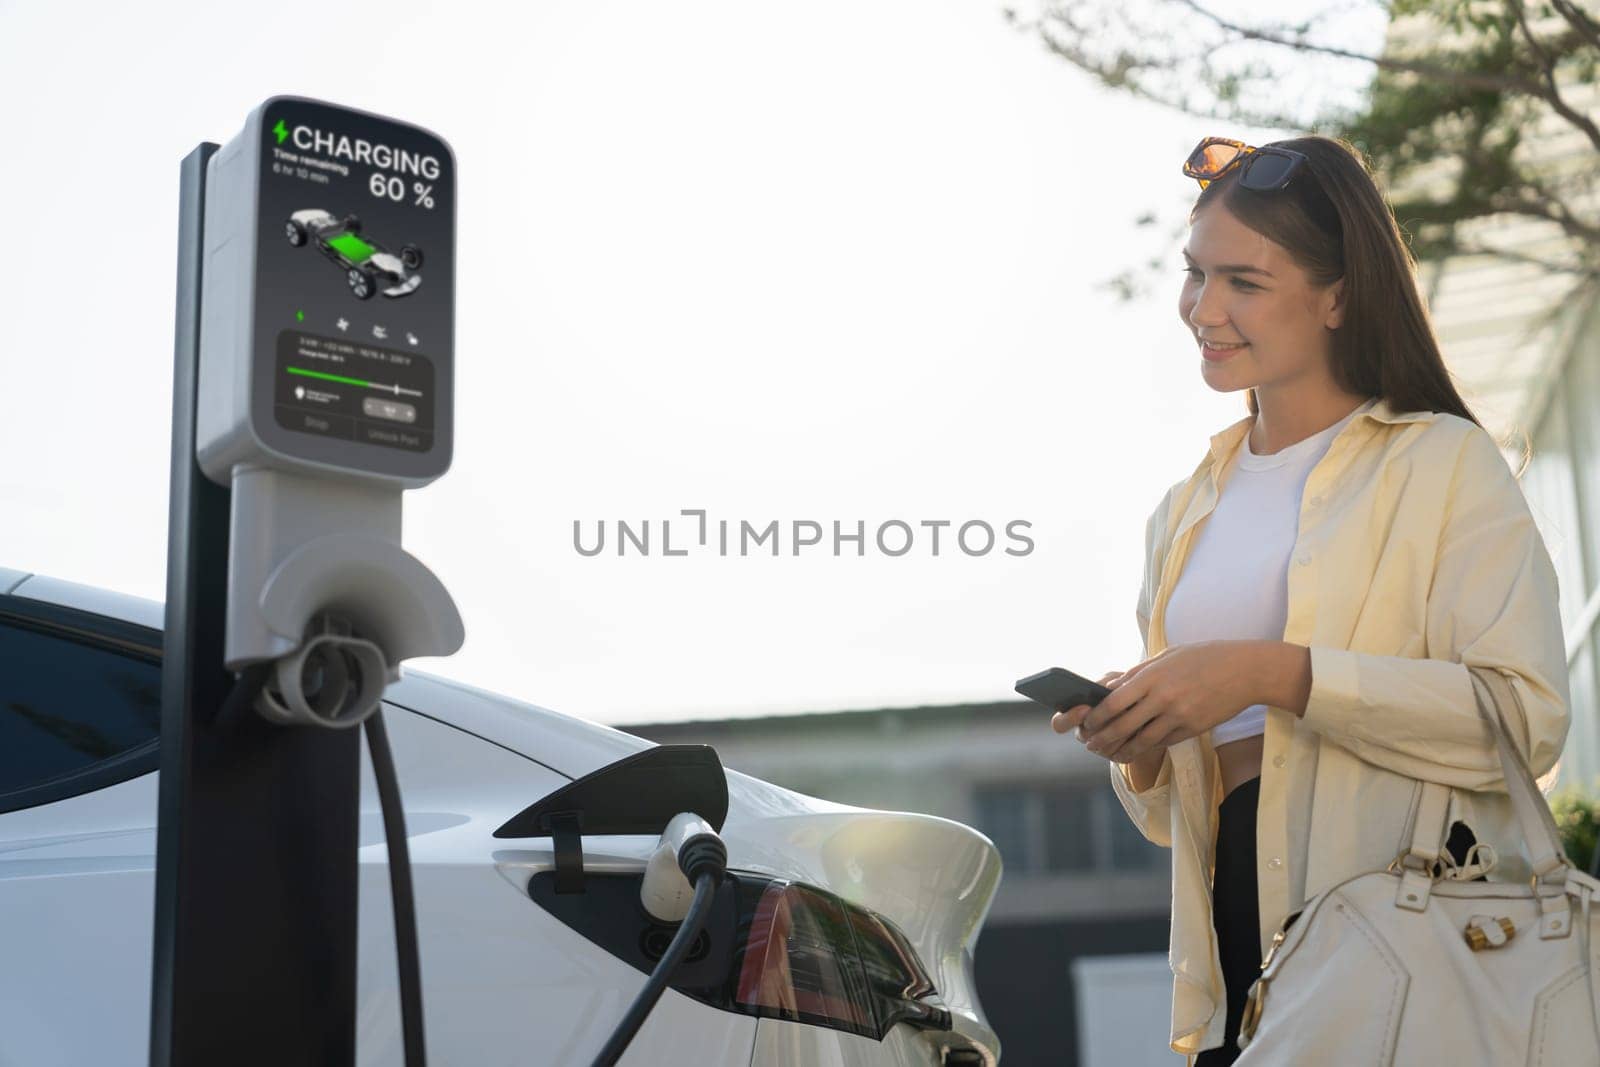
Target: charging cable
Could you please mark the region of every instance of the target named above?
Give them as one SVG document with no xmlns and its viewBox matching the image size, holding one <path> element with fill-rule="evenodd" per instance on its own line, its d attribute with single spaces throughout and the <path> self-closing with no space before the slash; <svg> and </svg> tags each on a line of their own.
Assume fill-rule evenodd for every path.
<svg viewBox="0 0 1600 1067">
<path fill-rule="evenodd" d="M 617 1028 L 594 1061 L 594 1067 L 614 1067 L 663 992 L 705 924 L 716 891 L 726 871 L 726 847 L 713 827 L 694 813 L 684 812 L 672 818 L 647 866 L 641 890 L 641 901 L 652 916 L 663 921 L 681 920 L 679 929 Z M 692 899 L 688 899 L 688 885 L 693 884 Z M 686 911 L 680 910 L 685 898 L 689 900 Z"/>
<path fill-rule="evenodd" d="M 377 646 L 347 637 L 342 643 L 314 642 L 291 655 L 293 671 L 285 671 L 281 660 L 251 664 L 240 673 L 218 712 L 218 720 L 235 720 L 253 706 L 269 721 L 287 724 L 268 684 L 276 680 L 280 697 L 296 682 L 313 676 L 315 710 L 295 721 L 334 729 L 364 723 L 384 823 L 396 940 L 405 1067 L 426 1067 L 419 958 L 414 897 L 404 816 L 396 772 L 380 708 L 383 686 L 381 653 L 375 666 L 366 650 Z M 325 620 L 322 627 L 347 633 L 349 629 Z M 290 705 L 306 703 L 295 688 Z"/>
<path fill-rule="evenodd" d="M 388 864 L 397 949 L 405 1067 L 425 1067 L 425 1053 L 419 958 L 413 888 L 403 811 L 396 774 L 381 711 L 376 711 L 366 718 L 364 726 L 380 800 L 388 853 Z"/>
</svg>

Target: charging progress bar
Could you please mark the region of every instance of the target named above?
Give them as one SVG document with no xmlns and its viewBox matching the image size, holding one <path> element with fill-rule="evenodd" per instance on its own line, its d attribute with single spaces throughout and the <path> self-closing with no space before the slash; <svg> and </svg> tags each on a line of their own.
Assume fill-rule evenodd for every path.
<svg viewBox="0 0 1600 1067">
<path fill-rule="evenodd" d="M 361 380 L 327 373 L 290 366 L 285 368 L 289 374 L 373 389 L 400 395 L 422 396 L 422 392 L 403 388 L 397 384 L 392 385 Z"/>
</svg>

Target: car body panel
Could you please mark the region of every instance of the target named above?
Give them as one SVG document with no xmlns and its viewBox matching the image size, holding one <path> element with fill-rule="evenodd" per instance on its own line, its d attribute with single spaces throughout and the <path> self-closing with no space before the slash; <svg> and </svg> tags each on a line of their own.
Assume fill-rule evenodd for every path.
<svg viewBox="0 0 1600 1067">
<path fill-rule="evenodd" d="M 921 1067 L 942 1062 L 941 1046 L 960 1043 L 950 1041 L 949 1034 L 919 1033 L 906 1026 L 894 1027 L 881 1042 L 868 1038 L 776 1019 L 762 1018 L 757 1028 L 751 1067 L 785 1067 L 802 1064 L 835 1067 Z"/>
<path fill-rule="evenodd" d="M 148 1061 L 154 880 L 156 775 L 148 774 L 107 788 L 0 816 L 0 942 L 8 965 L 0 969 L 0 1063 L 11 1065 L 134 1064 Z"/>
<path fill-rule="evenodd" d="M 756 872 L 827 888 L 846 901 L 866 907 L 894 922 L 912 943 L 952 1017 L 954 1032 L 985 1048 L 998 1049 L 998 1040 L 978 1005 L 970 944 L 975 941 L 1000 878 L 999 857 L 987 839 L 961 824 L 929 816 L 851 808 L 788 791 L 728 769 L 729 816 L 721 831 L 731 869 Z M 656 840 L 648 837 L 613 837 L 598 850 L 585 840 L 585 866 L 597 871 L 641 870 Z M 554 869 L 554 855 L 546 839 L 533 839 L 526 848 L 505 847 L 494 856 L 509 883 L 525 886 L 534 871 Z M 826 1030 L 842 1039 L 853 1036 Z"/>
<path fill-rule="evenodd" d="M 463 730 L 528 757 L 572 779 L 582 777 L 627 756 L 655 746 L 652 742 L 614 729 L 454 681 L 448 681 L 402 667 L 402 677 L 386 689 L 386 701 L 425 714 L 448 714 L 448 722 Z M 523 806 L 539 798 L 530 796 Z"/>
<path fill-rule="evenodd" d="M 538 1062 L 591 1063 L 625 1012 L 645 977 L 552 918 L 530 899 L 525 888 L 503 878 L 490 858 L 501 843 L 491 835 L 510 813 L 565 784 L 566 778 L 522 756 L 430 718 L 393 707 L 384 710 L 406 812 L 424 985 L 425 1028 L 437 1061 L 520 1066 L 529 1061 L 528 1049 L 538 1049 Z M 374 1065 L 398 1063 L 402 1056 L 394 938 L 381 815 L 369 763 L 362 763 L 357 1062 Z M 668 989 L 620 1063 L 636 1067 L 669 1061 L 733 1066 L 749 1064 L 757 1020 L 716 1011 Z"/>
<path fill-rule="evenodd" d="M 524 758 L 404 709 L 388 708 L 385 716 L 406 805 L 424 984 L 425 1031 L 438 1062 L 523 1064 L 529 1047 L 548 1050 L 552 1062 L 590 1062 L 604 1044 L 644 977 L 554 921 L 484 860 L 494 829 L 523 798 L 548 792 L 566 780 Z M 0 941 L 12 966 L 0 969 L 0 1063 L 71 1067 L 86 1063 L 142 1065 L 148 1057 L 157 775 L 149 774 L 119 785 L 0 817 Z M 359 860 L 357 1063 L 376 1067 L 402 1059 L 393 928 L 382 820 L 370 767 L 363 765 Z M 672 1048 L 689 1062 L 743 1067 L 750 1058 L 757 1020 L 715 1011 L 669 990 L 621 1062 L 638 1066 L 663 1062 L 651 1049 Z M 243 965 L 237 975 L 239 996 L 249 996 L 250 971 Z"/>
<path fill-rule="evenodd" d="M 164 606 L 159 602 L 54 578 L 28 574 L 10 590 L 10 595 L 66 607 L 147 627 L 158 632 L 164 627 Z"/>
<path fill-rule="evenodd" d="M 416 899 L 428 1045 L 439 1062 L 524 1063 L 531 1048 L 546 1062 L 590 1062 L 620 1019 L 645 977 L 547 913 L 527 895 L 531 874 L 554 866 L 549 839 L 507 840 L 492 837 L 507 818 L 570 781 L 654 745 L 624 732 L 435 677 L 408 670 L 387 692 L 385 714 L 405 809 Z M 832 1029 L 721 1012 L 668 989 L 621 1063 L 772 1064 L 938 1064 L 941 1043 L 998 1053 L 999 1045 L 977 1002 L 971 952 L 1001 874 L 998 854 L 987 838 L 960 824 L 929 816 L 859 809 L 811 798 L 728 769 L 729 815 L 722 830 L 730 867 L 818 885 L 891 919 L 911 941 L 952 1016 L 953 1034 L 895 1026 L 881 1043 Z M 144 1063 L 148 1041 L 157 775 L 150 773 L 107 788 L 0 815 L 0 940 L 12 960 L 27 961 L 0 976 L 0 1064 Z M 370 765 L 362 760 L 359 867 L 358 1057 L 361 1064 L 392 1063 L 401 1058 L 395 952 L 381 815 Z M 159 629 L 161 604 L 53 579 L 30 577 L 13 594 Z M 584 839 L 586 869 L 640 871 L 657 840 L 651 835 Z M 240 993 L 247 996 L 250 974 L 241 967 Z"/>
</svg>

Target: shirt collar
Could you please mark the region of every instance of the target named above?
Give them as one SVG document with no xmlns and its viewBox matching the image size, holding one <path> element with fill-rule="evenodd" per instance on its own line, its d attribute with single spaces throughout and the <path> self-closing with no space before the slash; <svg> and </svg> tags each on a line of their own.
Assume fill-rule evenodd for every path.
<svg viewBox="0 0 1600 1067">
<path fill-rule="evenodd" d="M 1254 420 L 1255 415 L 1248 415 L 1210 437 L 1210 458 L 1218 464 L 1225 462 L 1248 432 Z M 1438 417 L 1438 413 L 1430 411 L 1399 412 L 1394 409 L 1388 398 L 1379 398 L 1375 404 L 1357 417 L 1369 417 L 1383 423 L 1402 423 L 1432 421 Z"/>
</svg>

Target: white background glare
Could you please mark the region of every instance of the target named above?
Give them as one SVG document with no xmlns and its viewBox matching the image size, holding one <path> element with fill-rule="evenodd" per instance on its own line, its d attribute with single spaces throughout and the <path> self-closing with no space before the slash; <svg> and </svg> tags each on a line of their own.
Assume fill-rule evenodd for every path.
<svg viewBox="0 0 1600 1067">
<path fill-rule="evenodd" d="M 1196 191 L 1178 167 L 1201 135 L 1259 136 L 1106 92 L 1003 21 L 1000 3 L 909 0 L 804 4 L 583 2 L 435 7 L 392 0 L 381 6 L 277 3 L 268 15 L 229 5 L 0 4 L 0 91 L 7 104 L 0 195 L 8 216 L 0 276 L 4 307 L 0 565 L 160 599 L 164 591 L 178 166 L 198 141 L 228 141 L 257 103 L 279 92 L 312 96 L 416 122 L 450 140 L 459 163 L 457 445 L 451 473 L 406 499 L 406 546 L 445 580 L 466 617 L 468 640 L 459 655 L 414 666 L 590 719 L 620 722 L 1010 699 L 1013 679 L 1054 664 L 1093 676 L 1138 662 L 1136 617 L 1145 520 L 1168 486 L 1194 469 L 1211 434 L 1246 414 L 1243 394 L 1213 394 L 1175 309 L 1181 259 L 1159 230 L 1132 225 L 1149 209 L 1179 220 Z M 1030 521 L 1031 555 L 966 557 L 945 537 L 935 558 L 921 529 L 910 554 L 889 559 L 870 544 L 871 530 L 887 520 Z M 783 556 L 660 555 L 661 520 L 684 545 L 691 507 L 718 519 L 784 526 Z M 830 543 L 789 555 L 792 521 L 867 523 L 867 557 L 833 556 Z M 1166 248 L 1172 260 L 1153 297 L 1124 304 L 1096 285 Z M 653 524 L 651 556 L 615 555 L 615 520 Z M 607 553 L 584 559 L 573 548 L 573 523 L 609 525 Z"/>
</svg>

